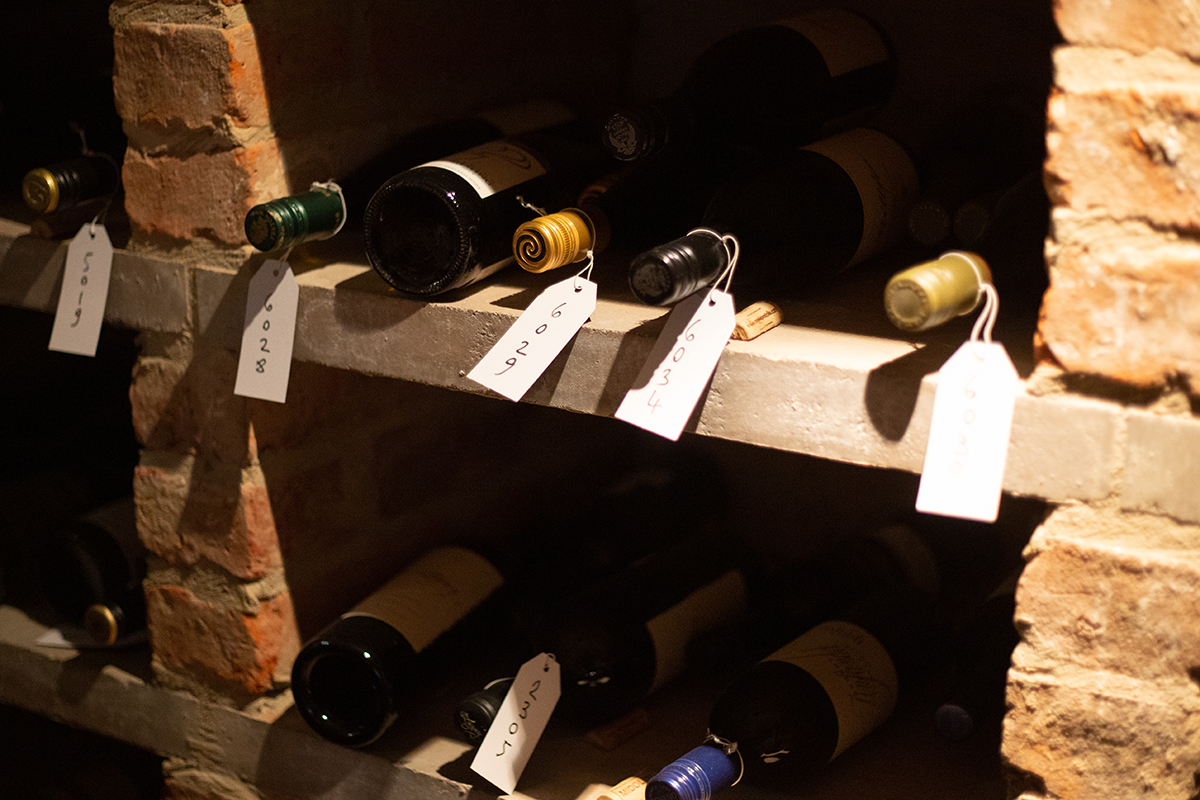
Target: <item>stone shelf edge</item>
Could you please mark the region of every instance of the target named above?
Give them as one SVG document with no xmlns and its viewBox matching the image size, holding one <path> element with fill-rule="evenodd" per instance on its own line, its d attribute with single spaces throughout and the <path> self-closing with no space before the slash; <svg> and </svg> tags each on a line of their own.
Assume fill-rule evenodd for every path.
<svg viewBox="0 0 1200 800">
<path fill-rule="evenodd" d="M 917 472 L 921 470 L 938 367 L 950 349 L 785 324 L 753 342 L 729 342 L 709 391 L 688 429 L 700 434 L 855 464 Z M 423 303 L 396 297 L 367 266 L 335 262 L 299 271 L 300 297 L 294 359 L 479 394 L 488 393 L 465 376 L 547 282 L 516 270 L 450 302 Z M 1059 392 L 1038 395 L 1024 392 L 1017 399 L 1004 484 L 1006 492 L 1059 502 L 1116 500 L 1121 507 L 1163 513 L 1188 521 L 1200 521 L 1200 497 L 1193 491 L 1172 492 L 1196 476 L 1195 453 L 1200 451 L 1200 421 L 1188 416 L 1168 416 L 1106 400 Z M 117 251 L 107 317 L 117 325 L 168 332 L 189 330 L 230 350 L 238 349 L 250 267 L 238 271 L 180 263 Z M 611 416 L 632 383 L 662 325 L 666 310 L 602 298 L 590 322 L 522 400 L 579 413 Z M 30 239 L 25 226 L 0 219 L 0 303 L 52 311 L 66 244 Z"/>
<path fill-rule="evenodd" d="M 149 657 L 144 648 L 111 653 L 44 647 L 34 643 L 46 628 L 12 606 L 0 606 L 0 702 L 26 709 L 62 723 L 132 744 L 164 757 L 188 759 L 218 769 L 283 797 L 321 796 L 327 800 L 350 800 L 368 796 L 382 800 L 407 800 L 413 797 L 466 797 L 469 787 L 436 774 L 438 768 L 460 756 L 466 745 L 437 737 L 399 761 L 334 745 L 316 736 L 294 715 L 280 721 L 279 717 L 291 704 L 285 704 L 263 719 L 206 702 L 188 694 L 155 687 L 147 676 Z"/>
</svg>

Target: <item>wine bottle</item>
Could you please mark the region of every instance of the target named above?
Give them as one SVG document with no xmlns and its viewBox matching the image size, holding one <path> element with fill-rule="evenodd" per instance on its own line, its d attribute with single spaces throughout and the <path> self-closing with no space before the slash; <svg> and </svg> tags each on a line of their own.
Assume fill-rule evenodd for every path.
<svg viewBox="0 0 1200 800">
<path fill-rule="evenodd" d="M 711 154 L 703 158 L 654 159 L 647 163 L 629 165 L 590 184 L 577 199 L 576 206 L 531 220 L 518 227 L 513 238 L 513 252 L 518 263 L 528 272 L 541 272 L 582 261 L 589 250 L 597 255 L 613 244 L 625 251 L 636 252 L 693 227 L 699 223 L 712 196 L 738 164 L 738 160 Z"/>
<path fill-rule="evenodd" d="M 26 174 L 22 183 L 22 194 L 25 204 L 32 210 L 39 213 L 47 213 L 70 208 L 92 199 L 110 196 L 116 191 L 119 181 L 119 166 L 113 158 L 105 154 L 90 153 L 75 158 L 32 169 Z"/>
<path fill-rule="evenodd" d="M 137 536 L 133 498 L 126 498 L 93 510 L 71 524 L 52 532 L 47 538 L 39 558 L 39 582 L 49 603 L 69 624 L 83 628 L 95 643 L 108 646 L 145 625 L 145 602 L 142 582 L 145 572 L 145 551 Z"/>
<path fill-rule="evenodd" d="M 483 554 L 464 547 L 450 546 L 430 550 L 307 642 L 296 657 L 292 670 L 292 694 L 302 718 L 325 739 L 353 747 L 366 746 L 384 733 L 398 717 L 409 698 L 408 693 L 418 676 L 418 656 L 479 606 L 505 583 L 500 569 Z"/>
<path fill-rule="evenodd" d="M 982 728 L 990 727 L 997 732 L 1005 711 L 1006 682 L 1012 654 L 1020 639 L 1014 620 L 1016 587 L 1021 572 L 1017 570 L 998 586 L 962 623 L 955 638 L 953 668 L 953 678 L 934 714 L 935 727 L 942 736 L 953 741 L 965 740 Z"/>
<path fill-rule="evenodd" d="M 954 242 L 954 218 L 959 207 L 973 198 L 1008 186 L 1025 174 L 1039 166 L 1044 156 L 1044 103 L 1027 91 L 990 87 L 978 93 L 937 128 L 922 147 L 916 159 L 922 182 L 922 194 L 908 212 L 908 233 L 913 242 L 926 248 L 971 245 L 961 240 Z"/>
<path fill-rule="evenodd" d="M 859 123 L 887 99 L 895 82 L 896 64 L 889 45 L 876 25 L 858 14 L 842 8 L 828 8 L 734 33 L 710 47 L 696 59 L 678 89 L 668 98 L 619 110 L 608 118 L 602 131 L 606 146 L 616 158 L 633 161 L 660 153 L 720 151 L 729 148 L 757 153 L 796 147 Z"/>
<path fill-rule="evenodd" d="M 491 142 L 400 172 L 380 186 L 369 202 L 365 214 L 366 253 L 373 268 L 398 291 L 409 297 L 427 298 L 470 285 L 512 263 L 512 232 L 523 222 L 542 213 L 538 209 L 567 207 L 583 185 L 603 171 L 604 153 L 584 122 L 575 121 Z"/>
<path fill-rule="evenodd" d="M 687 668 L 688 643 L 697 635 L 748 618 L 752 581 L 734 536 L 721 528 L 698 536 L 689 536 L 632 564 L 614 576 L 599 581 L 564 604 L 552 618 L 537 650 L 554 653 L 562 668 L 562 693 L 557 711 L 564 716 L 592 725 L 623 714 L 645 697 L 677 677 Z"/>
<path fill-rule="evenodd" d="M 686 765 L 669 765 L 647 784 L 647 800 L 703 800 L 728 784 L 743 770 L 746 780 L 777 787 L 793 786 L 876 728 L 892 713 L 903 685 L 915 682 L 917 670 L 929 668 L 936 626 L 930 595 L 908 586 L 893 586 L 875 593 L 806 632 L 737 677 L 716 701 L 710 713 L 706 758 L 691 757 Z"/>
<path fill-rule="evenodd" d="M 568 119 L 569 111 L 555 104 L 540 103 L 515 106 L 424 126 L 410 132 L 336 181 L 340 194 L 327 184 L 317 184 L 305 192 L 276 199 L 254 206 L 246 215 L 244 226 L 248 241 L 260 251 L 280 250 L 310 241 L 319 241 L 332 237 L 346 219 L 361 220 L 371 196 L 384 179 L 448 152 L 456 152 L 504 137 Z"/>
<path fill-rule="evenodd" d="M 774 291 L 802 291 L 827 282 L 843 270 L 895 244 L 902 234 L 903 216 L 918 192 L 916 171 L 904 148 L 884 133 L 859 127 L 785 154 L 774 154 L 735 174 L 713 195 L 701 224 L 717 234 L 734 234 L 741 243 L 736 285 L 768 286 Z M 670 305 L 714 281 L 729 265 L 726 248 L 710 233 L 694 232 L 640 254 L 631 261 L 629 276 L 631 290 L 640 301 L 654 305 Z"/>
<path fill-rule="evenodd" d="M 711 486 L 720 481 L 705 464 L 684 464 L 675 460 L 639 465 L 604 487 L 573 513 L 539 519 L 511 538 L 433 549 L 306 643 L 292 666 L 292 692 L 302 717 L 326 739 L 358 748 L 378 739 L 406 708 L 412 691 L 440 660 L 426 654 L 439 645 L 447 658 L 455 649 L 445 645 L 445 634 L 474 620 L 471 630 L 486 629 L 490 650 L 528 649 L 527 643 L 547 612 L 547 598 L 561 597 L 576 585 L 639 556 L 686 529 L 662 522 L 683 500 L 699 497 L 694 510 L 677 513 L 681 524 L 695 524 L 697 516 L 713 515 L 723 496 Z"/>
<path fill-rule="evenodd" d="M 936 259 L 917 264 L 893 275 L 885 286 L 884 305 L 888 318 L 897 328 L 907 331 L 928 330 L 956 317 L 966 315 L 978 308 L 984 296 L 983 285 L 991 283 L 992 275 L 988 263 L 976 253 L 964 251 L 947 251 Z"/>
</svg>

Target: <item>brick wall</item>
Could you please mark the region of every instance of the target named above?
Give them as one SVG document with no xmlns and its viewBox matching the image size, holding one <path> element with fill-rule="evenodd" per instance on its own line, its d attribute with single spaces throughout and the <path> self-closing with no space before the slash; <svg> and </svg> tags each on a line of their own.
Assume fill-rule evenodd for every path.
<svg viewBox="0 0 1200 800">
<path fill-rule="evenodd" d="M 1144 479 L 1152 469 L 1151 496 L 1060 507 L 1032 539 L 1018 593 L 1016 623 L 1023 636 L 1010 669 L 1003 755 L 1013 770 L 1012 794 L 1021 800 L 1147 797 L 1193 800 L 1200 789 L 1200 535 L 1198 505 L 1200 451 L 1179 422 L 1194 416 L 1200 360 L 1200 169 L 1194 149 L 1200 135 L 1199 11 L 1191 2 L 1056 0 L 1053 10 L 1067 44 L 1054 53 L 1056 77 L 1048 108 L 1046 183 L 1054 205 L 1047 259 L 1052 284 L 1042 306 L 1039 337 L 1055 370 L 1065 370 L 1067 384 L 1115 394 L 1154 411 L 1134 418 L 1124 432 L 1131 448 L 1116 481 Z"/>
<path fill-rule="evenodd" d="M 1067 44 L 1055 54 L 1056 86 L 1048 107 L 1047 184 L 1054 202 L 1052 241 L 1047 252 L 1052 284 L 1042 311 L 1041 335 L 1053 358 L 1071 372 L 1089 373 L 1147 387 L 1180 382 L 1195 389 L 1200 372 L 1200 165 L 1195 146 L 1200 137 L 1200 67 L 1191 60 L 1197 57 L 1197 9 L 1189 2 L 1061 0 L 1054 7 Z"/>
</svg>

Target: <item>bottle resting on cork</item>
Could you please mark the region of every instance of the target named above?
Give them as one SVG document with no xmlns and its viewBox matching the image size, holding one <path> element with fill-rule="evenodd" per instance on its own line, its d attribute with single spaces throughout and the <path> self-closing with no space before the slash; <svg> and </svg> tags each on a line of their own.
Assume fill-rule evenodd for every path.
<svg viewBox="0 0 1200 800">
<path fill-rule="evenodd" d="M 895 81 L 896 64 L 888 42 L 875 24 L 849 9 L 825 7 L 789 19 L 736 32 L 712 45 L 695 60 L 676 91 L 662 99 L 618 110 L 606 120 L 603 132 L 605 145 L 617 159 L 633 161 L 652 157 L 730 149 L 747 155 L 795 148 L 860 123 L 889 97 Z"/>
<path fill-rule="evenodd" d="M 334 176 L 341 195 L 326 183 L 314 184 L 309 190 L 256 205 L 247 213 L 244 224 L 247 240 L 257 249 L 264 252 L 289 248 L 307 242 L 328 239 L 341 229 L 347 219 L 358 225 L 372 195 L 383 181 L 405 170 L 449 152 L 455 152 L 570 118 L 570 112 L 556 103 L 531 103 L 493 110 L 423 126 L 405 134 L 363 163 L 343 174 Z"/>
<path fill-rule="evenodd" d="M 403 295 L 427 299 L 474 283 L 513 263 L 512 234 L 519 225 L 547 210 L 569 207 L 584 184 L 602 172 L 608 160 L 591 127 L 579 120 L 480 145 L 401 172 L 381 185 L 368 204 L 364 219 L 366 252 L 373 269 Z"/>
<path fill-rule="evenodd" d="M 888 135 L 872 129 L 856 128 L 790 152 L 767 156 L 735 174 L 712 196 L 701 226 L 719 234 L 733 234 L 740 242 L 740 255 L 733 289 L 744 286 L 781 293 L 801 294 L 832 281 L 840 272 L 896 244 L 903 234 L 904 215 L 918 193 L 916 169 L 904 148 Z M 630 287 L 638 299 L 650 305 L 670 305 L 713 282 L 728 267 L 728 251 L 717 237 L 705 232 L 694 232 L 641 253 L 632 260 L 629 270 Z"/>
</svg>

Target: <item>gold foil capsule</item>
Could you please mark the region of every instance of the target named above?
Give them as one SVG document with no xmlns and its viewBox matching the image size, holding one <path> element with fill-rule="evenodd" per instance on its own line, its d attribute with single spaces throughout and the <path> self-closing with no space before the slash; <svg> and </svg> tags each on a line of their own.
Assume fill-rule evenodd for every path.
<svg viewBox="0 0 1200 800">
<path fill-rule="evenodd" d="M 583 260 L 589 250 L 593 249 L 596 237 L 592 221 L 583 211 L 576 209 L 565 210 L 536 218 L 520 225 L 513 234 L 513 252 L 518 263 L 529 272 L 539 273 Z"/>
</svg>

